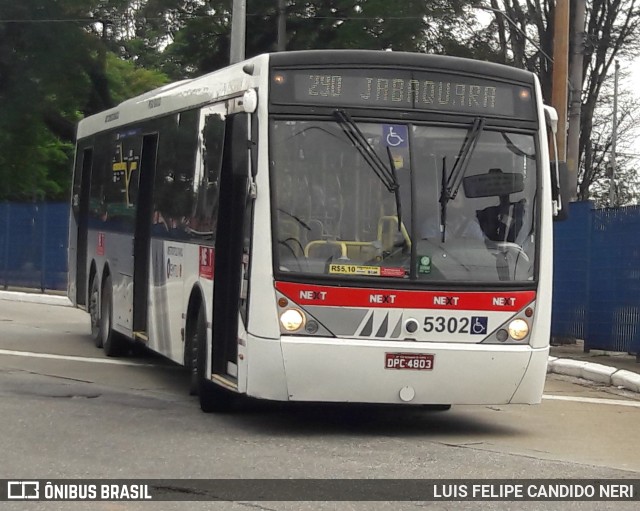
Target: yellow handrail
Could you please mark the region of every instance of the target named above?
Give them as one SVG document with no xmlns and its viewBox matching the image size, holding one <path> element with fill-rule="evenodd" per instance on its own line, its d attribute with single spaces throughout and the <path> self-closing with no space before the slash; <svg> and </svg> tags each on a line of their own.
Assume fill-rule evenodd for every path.
<svg viewBox="0 0 640 511">
<path fill-rule="evenodd" d="M 378 225 L 378 238 L 384 247 L 390 247 L 393 245 L 393 241 L 391 237 L 390 238 L 391 234 L 387 234 L 387 240 L 383 239 L 384 233 L 384 224 L 388 222 L 398 225 L 398 217 L 394 215 L 380 217 Z M 411 240 L 403 221 L 400 226 L 400 231 L 407 244 L 410 249 L 411 246 Z"/>
</svg>

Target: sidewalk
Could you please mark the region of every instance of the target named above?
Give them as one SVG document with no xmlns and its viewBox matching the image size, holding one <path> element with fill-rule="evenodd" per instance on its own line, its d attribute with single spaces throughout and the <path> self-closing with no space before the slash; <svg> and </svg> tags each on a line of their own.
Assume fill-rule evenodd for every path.
<svg viewBox="0 0 640 511">
<path fill-rule="evenodd" d="M 611 385 L 640 393 L 640 363 L 636 362 L 636 356 L 625 353 L 607 351 L 592 349 L 589 353 L 585 353 L 583 341 L 579 340 L 574 344 L 567 344 L 556 346 L 551 346 L 549 361 L 548 372 L 582 378 L 607 385 Z"/>
<path fill-rule="evenodd" d="M 627 353 L 611 352 L 594 349 L 585 354 L 583 341 L 579 340 L 574 344 L 565 344 L 557 346 L 551 346 L 549 359 L 548 372 L 581 378 L 599 383 L 618 387 L 640 393 L 640 363 L 636 362 L 636 357 Z M 63 293 L 55 294 L 46 294 L 34 292 L 8 291 L 0 291 L 0 300 L 9 300 L 63 306 L 70 306 L 71 302 Z"/>
<path fill-rule="evenodd" d="M 48 294 L 37 292 L 26 292 L 14 290 L 7 290 L 9 291 L 0 290 L 0 300 L 6 300 L 22 302 L 38 303 L 52 305 L 67 306 L 71 306 L 71 302 L 64 293 L 52 294 Z"/>
</svg>

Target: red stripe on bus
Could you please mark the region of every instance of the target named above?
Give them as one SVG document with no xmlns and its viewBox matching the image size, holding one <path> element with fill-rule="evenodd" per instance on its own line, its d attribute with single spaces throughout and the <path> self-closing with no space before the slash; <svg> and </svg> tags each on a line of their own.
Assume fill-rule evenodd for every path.
<svg viewBox="0 0 640 511">
<path fill-rule="evenodd" d="M 520 310 L 535 300 L 536 295 L 535 291 L 489 292 L 462 292 L 416 291 L 362 288 L 323 286 L 285 282 L 276 282 L 275 286 L 278 291 L 294 302 L 300 305 L 314 305 L 354 307 L 365 307 L 429 309 L 453 309 L 485 311 L 516 311 Z"/>
</svg>

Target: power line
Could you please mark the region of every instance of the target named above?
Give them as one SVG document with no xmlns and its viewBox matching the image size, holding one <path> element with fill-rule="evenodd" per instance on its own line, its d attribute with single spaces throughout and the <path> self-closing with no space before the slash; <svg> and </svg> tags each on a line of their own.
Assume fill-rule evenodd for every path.
<svg viewBox="0 0 640 511">
<path fill-rule="evenodd" d="M 395 21 L 410 20 L 415 20 L 416 16 L 377 16 L 373 17 L 363 16 L 306 16 L 293 13 L 287 18 L 304 19 L 313 19 L 343 21 L 380 21 L 391 20 Z M 0 19 L 0 23 L 30 24 L 31 23 L 91 23 L 110 22 L 119 21 L 123 18 L 103 17 L 95 18 L 69 18 L 47 19 L 8 19 L 4 20 Z M 207 19 L 216 18 L 220 19 L 232 17 L 231 13 L 225 14 L 197 15 L 188 14 L 181 16 L 186 19 Z M 277 16 L 277 13 L 270 14 L 264 13 L 260 14 L 256 13 L 248 13 L 246 17 L 254 17 Z M 167 18 L 161 17 L 142 17 L 146 20 L 153 21 L 164 20 Z M 131 18 L 136 16 L 128 16 Z"/>
<path fill-rule="evenodd" d="M 4 20 L 0 19 L 0 23 L 15 24 L 24 24 L 55 23 L 95 23 L 120 21 L 122 18 L 114 18 L 101 17 L 97 18 L 77 18 L 55 19 L 12 19 Z M 224 17 L 229 17 L 230 15 L 225 16 L 220 15 L 216 16 L 187 16 L 191 19 L 197 18 Z M 161 17 L 145 17 L 144 20 L 161 20 L 166 19 Z"/>
<path fill-rule="evenodd" d="M 515 30 L 539 51 L 547 60 L 551 64 L 553 64 L 553 58 L 551 57 L 534 41 L 518 26 L 516 22 L 509 17 L 505 12 L 499 9 L 494 8 L 480 5 L 471 5 L 472 8 L 483 10 L 491 11 L 504 17 L 509 24 L 513 26 Z"/>
</svg>

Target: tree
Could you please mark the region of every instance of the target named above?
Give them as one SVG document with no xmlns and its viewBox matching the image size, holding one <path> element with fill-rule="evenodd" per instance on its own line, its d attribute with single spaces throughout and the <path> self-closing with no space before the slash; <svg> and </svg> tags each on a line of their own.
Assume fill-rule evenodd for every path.
<svg viewBox="0 0 640 511">
<path fill-rule="evenodd" d="M 113 106 L 117 100 L 137 94 L 163 83 L 166 79 L 159 74 L 137 69 L 132 63 L 118 61 L 108 47 L 111 42 L 108 37 L 97 37 L 92 8 L 98 9 L 104 2 L 80 0 L 25 0 L 21 2 L 5 2 L 0 5 L 0 175 L 3 185 L 0 189 L 0 199 L 33 200 L 45 198 L 67 199 L 76 122 L 82 117 Z"/>
<path fill-rule="evenodd" d="M 543 96 L 547 102 L 551 100 L 553 40 L 553 20 L 555 3 L 548 0 L 489 0 L 489 5 L 480 4 L 472 6 L 477 18 L 486 18 L 489 12 L 490 21 L 482 28 L 478 30 L 475 39 L 483 41 L 488 50 L 484 55 L 490 60 L 528 70 L 536 74 L 540 80 Z"/>
<path fill-rule="evenodd" d="M 637 159 L 633 156 L 635 141 L 637 137 L 637 115 L 640 110 L 637 99 L 632 91 L 620 90 L 618 97 L 617 115 L 618 119 L 615 166 L 615 176 L 612 176 L 613 169 L 612 162 L 612 132 L 611 128 L 613 120 L 613 79 L 605 81 L 601 94 L 602 100 L 594 112 L 591 134 L 587 148 L 591 163 L 590 168 L 592 172 L 588 178 L 591 182 L 588 191 L 588 195 L 581 198 L 593 200 L 599 207 L 631 205 L 638 202 L 640 187 L 640 177 L 635 166 Z M 615 203 L 610 203 L 611 177 L 614 177 Z M 625 74 L 624 70 L 621 74 L 620 82 L 624 79 Z"/>
<path fill-rule="evenodd" d="M 211 71 L 228 65 L 232 0 L 27 0 L 0 3 L 0 177 L 5 185 L 0 190 L 0 198 L 66 197 L 75 124 L 78 120 L 165 82 Z M 384 0 L 286 0 L 287 49 L 334 48 L 362 48 L 441 53 L 500 62 L 533 71 L 540 76 L 544 98 L 550 99 L 552 63 L 554 0 L 486 0 L 484 14 L 491 19 L 478 22 L 481 12 L 472 0 L 407 0 L 395 3 Z M 640 0 L 588 0 L 586 38 L 583 54 L 584 84 L 582 102 L 580 150 L 580 198 L 595 194 L 594 183 L 606 178 L 604 151 L 610 146 L 606 107 L 607 85 L 613 60 L 640 53 L 640 13 L 636 5 Z M 278 2 L 274 0 L 247 0 L 247 56 L 276 50 Z M 634 113 L 631 102 L 625 108 Z M 618 166 L 623 172 L 624 160 Z"/>
<path fill-rule="evenodd" d="M 470 53 L 455 35 L 466 29 L 466 18 L 470 16 L 461 8 L 471 0 L 440 0 L 429 2 L 414 0 L 392 3 L 387 0 L 289 0 L 286 4 L 287 50 L 335 48 L 391 49 L 400 51 L 443 52 L 460 55 Z M 163 54 L 173 77 L 180 68 L 190 75 L 206 73 L 229 64 L 231 12 L 232 0 L 210 0 L 206 2 L 182 2 L 190 8 L 175 9 L 168 0 L 149 0 L 146 12 L 155 19 L 171 19 L 171 24 L 163 24 L 170 41 Z M 277 50 L 277 21 L 278 13 L 276 0 L 249 0 L 247 4 L 246 57 Z"/>
<path fill-rule="evenodd" d="M 76 96 L 82 97 L 82 91 L 88 84 L 86 74 L 78 72 L 80 57 L 77 49 L 87 46 L 86 36 L 71 23 L 46 21 L 60 19 L 62 14 L 59 3 L 51 2 L 44 6 L 39 2 L 29 0 L 21 3 L 3 3 L 0 7 L 0 20 L 17 20 L 0 22 L 0 177 L 4 185 L 0 192 L 2 198 L 37 199 L 49 194 L 57 196 L 65 185 L 47 177 L 51 168 L 51 176 L 61 175 L 61 167 L 69 159 L 71 148 L 69 143 L 73 137 L 72 124 L 78 117 Z M 63 3 L 71 15 L 75 13 L 71 0 Z"/>
<path fill-rule="evenodd" d="M 602 115 L 602 111 L 606 104 L 602 101 L 608 96 L 607 104 L 611 105 L 613 72 L 614 61 L 618 58 L 632 58 L 640 53 L 640 14 L 636 0 L 592 0 L 589 5 L 587 21 L 587 35 L 585 43 L 585 57 L 583 66 L 585 79 L 582 106 L 580 144 L 580 151 L 582 163 L 579 174 L 579 190 L 578 197 L 583 200 L 591 197 L 590 189 L 597 180 L 606 179 L 606 170 L 602 163 L 605 159 L 602 151 L 609 151 L 611 146 L 611 130 L 607 130 L 603 144 L 602 133 L 594 137 L 594 124 Z M 629 102 L 621 110 L 623 120 L 639 107 L 637 103 Z M 624 129 L 619 132 L 624 135 Z"/>
<path fill-rule="evenodd" d="M 602 107 L 608 101 L 605 86 L 612 78 L 612 63 L 617 58 L 630 58 L 640 53 L 640 13 L 636 0 L 587 0 L 587 11 L 582 64 L 584 77 L 581 99 L 580 135 L 579 148 L 579 199 L 592 198 L 592 186 L 597 180 L 606 179 L 605 154 L 601 151 L 609 151 L 611 143 L 610 116 L 607 124 Z M 553 55 L 553 25 L 555 2 L 551 0 L 490 0 L 490 8 L 494 10 L 492 20 L 480 34 L 491 46 L 501 62 L 511 64 L 537 73 L 540 78 L 544 97 L 549 103 L 551 98 L 552 63 L 544 54 Z M 638 107 L 628 102 L 627 108 L 630 113 Z M 575 1 L 572 6 L 575 10 Z"/>
<path fill-rule="evenodd" d="M 0 199 L 67 198 L 75 125 L 80 118 L 114 106 L 117 102 L 166 82 L 166 76 L 177 79 L 218 69 L 228 64 L 232 0 L 26 0 L 0 5 L 0 177 L 5 185 L 0 192 Z M 463 32 L 468 38 L 467 15 L 462 8 L 470 0 L 409 0 L 392 5 L 385 0 L 288 0 L 288 49 L 329 48 L 362 48 L 438 52 L 468 56 L 472 53 L 464 43 Z M 273 0 L 248 0 L 247 56 L 274 50 L 277 37 L 277 2 Z"/>
</svg>

